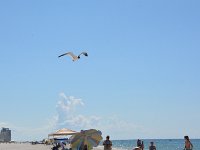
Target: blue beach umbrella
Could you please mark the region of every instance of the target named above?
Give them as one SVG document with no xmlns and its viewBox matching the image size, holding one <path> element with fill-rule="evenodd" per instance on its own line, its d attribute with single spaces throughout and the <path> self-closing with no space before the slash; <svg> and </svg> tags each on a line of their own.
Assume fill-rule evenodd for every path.
<svg viewBox="0 0 200 150">
<path fill-rule="evenodd" d="M 98 146 L 100 142 L 103 138 L 102 139 L 102 135 L 101 131 L 94 129 L 91 129 L 87 130 L 80 130 L 82 131 L 74 135 L 70 138 L 71 140 L 71 146 L 73 150 L 80 149 L 78 148 L 85 146 L 83 145 L 87 145 L 88 149 L 92 149 L 94 147 Z"/>
</svg>

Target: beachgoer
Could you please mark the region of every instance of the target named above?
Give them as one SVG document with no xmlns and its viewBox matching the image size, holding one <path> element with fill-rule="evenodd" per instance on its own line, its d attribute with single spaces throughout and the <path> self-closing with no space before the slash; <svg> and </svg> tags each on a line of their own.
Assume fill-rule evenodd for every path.
<svg viewBox="0 0 200 150">
<path fill-rule="evenodd" d="M 192 150 L 193 149 L 193 145 L 190 141 L 190 140 L 188 136 L 184 136 L 185 141 L 185 145 L 184 150 Z"/>
<path fill-rule="evenodd" d="M 111 137 L 107 136 L 105 141 L 103 142 L 104 148 L 104 150 L 112 150 L 112 141 L 111 143 L 110 138 Z"/>
<path fill-rule="evenodd" d="M 137 147 L 141 147 L 142 144 L 140 139 L 138 139 L 137 142 Z"/>
<path fill-rule="evenodd" d="M 144 149 L 144 145 L 143 140 L 142 142 L 139 138 L 137 141 L 137 147 L 138 147 L 142 150 Z"/>
<path fill-rule="evenodd" d="M 154 142 L 150 142 L 149 150 L 156 150 L 156 145 L 155 147 Z"/>
</svg>

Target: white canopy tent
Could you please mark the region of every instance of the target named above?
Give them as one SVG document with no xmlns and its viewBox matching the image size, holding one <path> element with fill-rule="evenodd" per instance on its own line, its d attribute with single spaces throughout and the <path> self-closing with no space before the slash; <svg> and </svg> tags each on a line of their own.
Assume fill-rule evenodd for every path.
<svg viewBox="0 0 200 150">
<path fill-rule="evenodd" d="M 51 136 L 55 137 L 56 136 L 62 136 L 73 135 L 77 133 L 78 133 L 78 132 L 65 128 L 58 130 L 55 132 L 48 135 L 50 137 Z"/>
</svg>

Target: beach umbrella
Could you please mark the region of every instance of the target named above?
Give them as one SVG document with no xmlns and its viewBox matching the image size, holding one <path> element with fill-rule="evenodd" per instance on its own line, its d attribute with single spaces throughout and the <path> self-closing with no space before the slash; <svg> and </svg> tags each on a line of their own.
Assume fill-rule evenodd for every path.
<svg viewBox="0 0 200 150">
<path fill-rule="evenodd" d="M 48 135 L 49 136 L 63 136 L 76 134 L 78 132 L 65 128 L 58 130 L 55 132 Z"/>
<path fill-rule="evenodd" d="M 74 135 L 73 134 L 71 138 L 70 136 L 71 145 L 72 149 L 77 149 L 84 146 L 85 145 L 87 145 L 88 149 L 92 149 L 92 147 L 94 147 L 98 146 L 98 145 L 102 139 L 102 135 L 101 131 L 94 129 L 90 129 L 88 130 L 81 130 L 81 132 Z"/>
</svg>

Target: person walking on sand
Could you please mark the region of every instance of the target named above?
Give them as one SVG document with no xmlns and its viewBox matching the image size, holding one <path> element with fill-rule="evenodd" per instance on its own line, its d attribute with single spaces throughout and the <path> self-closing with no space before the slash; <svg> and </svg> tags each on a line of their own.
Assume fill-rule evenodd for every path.
<svg viewBox="0 0 200 150">
<path fill-rule="evenodd" d="M 188 136 L 184 136 L 185 141 L 185 145 L 184 150 L 192 150 L 193 149 L 193 145 L 190 141 L 190 140 Z"/>
<path fill-rule="evenodd" d="M 149 150 L 156 150 L 156 145 L 155 147 L 154 142 L 150 142 Z"/>
<path fill-rule="evenodd" d="M 110 138 L 111 137 L 107 136 L 105 141 L 103 142 L 104 148 L 104 150 L 112 150 L 112 141 L 111 143 Z"/>
</svg>

